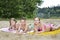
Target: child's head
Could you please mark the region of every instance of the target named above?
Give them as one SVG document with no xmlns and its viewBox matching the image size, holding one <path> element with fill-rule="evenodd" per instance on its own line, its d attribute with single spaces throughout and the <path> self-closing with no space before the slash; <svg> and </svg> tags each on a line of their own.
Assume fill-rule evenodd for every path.
<svg viewBox="0 0 60 40">
<path fill-rule="evenodd" d="M 34 18 L 34 23 L 38 24 L 39 22 L 40 24 L 40 19 L 37 17 Z"/>
<path fill-rule="evenodd" d="M 11 18 L 10 21 L 14 21 L 15 19 L 16 18 Z"/>
<path fill-rule="evenodd" d="M 11 18 L 10 21 L 10 25 L 14 25 L 17 21 L 16 22 L 15 18 Z"/>
<path fill-rule="evenodd" d="M 26 24 L 26 19 L 25 18 L 21 18 L 21 24 Z"/>
</svg>

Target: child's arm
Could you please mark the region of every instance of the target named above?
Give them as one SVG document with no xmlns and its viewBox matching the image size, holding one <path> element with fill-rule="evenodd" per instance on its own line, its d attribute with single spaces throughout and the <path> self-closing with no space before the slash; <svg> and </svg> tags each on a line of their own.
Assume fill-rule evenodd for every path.
<svg viewBox="0 0 60 40">
<path fill-rule="evenodd" d="M 12 28 L 12 26 L 10 26 L 8 30 L 11 30 Z"/>
<path fill-rule="evenodd" d="M 28 30 L 28 28 L 27 25 L 24 31 L 25 34 Z"/>
<path fill-rule="evenodd" d="M 42 31 L 40 32 L 45 32 L 46 30 L 46 25 L 42 23 L 41 25 L 42 29 Z"/>
<path fill-rule="evenodd" d="M 36 26 L 35 25 L 34 30 L 37 34 L 38 31 Z"/>
<path fill-rule="evenodd" d="M 45 32 L 46 29 L 43 23 L 41 23 L 42 31 L 39 32 Z"/>
<path fill-rule="evenodd" d="M 16 33 L 19 33 L 20 27 L 20 25 L 18 24 L 16 24 Z"/>
</svg>

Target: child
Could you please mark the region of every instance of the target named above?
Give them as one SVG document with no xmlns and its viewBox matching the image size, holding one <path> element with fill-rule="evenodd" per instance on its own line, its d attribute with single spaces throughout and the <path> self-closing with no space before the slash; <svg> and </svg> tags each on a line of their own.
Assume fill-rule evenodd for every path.
<svg viewBox="0 0 60 40">
<path fill-rule="evenodd" d="M 27 28 L 26 19 L 24 18 L 22 18 L 19 23 L 18 23 L 16 27 L 17 29 L 17 33 L 21 32 L 19 33 L 23 33 L 27 32 Z"/>
<path fill-rule="evenodd" d="M 38 17 L 37 16 L 34 20 L 34 31 L 38 33 L 40 32 L 44 32 L 46 29 L 47 28 L 43 25 Z"/>
<path fill-rule="evenodd" d="M 10 27 L 0 29 L 1 31 L 8 32 L 16 33 L 15 29 L 16 31 L 16 20 L 13 18 L 11 18 L 9 22 L 10 23 Z"/>
<path fill-rule="evenodd" d="M 39 33 L 40 32 L 50 31 L 58 29 L 60 26 L 60 25 L 56 26 L 56 27 L 52 24 L 47 24 L 41 23 L 40 19 L 37 17 L 34 19 L 34 31 Z"/>
<path fill-rule="evenodd" d="M 10 24 L 9 30 L 16 30 L 16 22 L 15 18 L 11 18 L 9 22 Z"/>
</svg>

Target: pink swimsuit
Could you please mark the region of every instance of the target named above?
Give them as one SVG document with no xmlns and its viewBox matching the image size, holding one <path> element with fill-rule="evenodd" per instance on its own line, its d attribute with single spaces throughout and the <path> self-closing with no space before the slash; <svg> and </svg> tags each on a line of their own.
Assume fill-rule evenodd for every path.
<svg viewBox="0 0 60 40">
<path fill-rule="evenodd" d="M 42 28 L 38 28 L 38 31 L 42 31 Z M 46 30 L 46 26 L 44 24 L 44 30 Z"/>
<path fill-rule="evenodd" d="M 49 25 L 45 25 L 45 27 L 50 27 L 50 31 L 52 31 L 54 25 L 52 24 L 47 24 Z"/>
<path fill-rule="evenodd" d="M 46 25 L 44 23 L 44 30 L 46 30 L 47 26 L 50 27 L 50 31 L 52 31 L 53 25 L 54 24 L 50 24 Z M 38 31 L 42 31 L 42 28 L 38 28 Z"/>
</svg>

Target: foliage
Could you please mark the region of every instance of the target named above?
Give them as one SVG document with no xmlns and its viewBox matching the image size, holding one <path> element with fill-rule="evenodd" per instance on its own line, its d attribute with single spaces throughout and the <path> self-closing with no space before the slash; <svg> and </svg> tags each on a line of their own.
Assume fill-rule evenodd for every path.
<svg viewBox="0 0 60 40">
<path fill-rule="evenodd" d="M 41 3 L 41 0 L 0 0 L 0 18 L 9 18 L 14 17 L 15 18 L 19 18 L 23 17 L 23 16 L 27 18 L 31 18 L 35 16 L 34 13 L 35 8 L 36 10 L 36 5 L 37 3 Z"/>
<path fill-rule="evenodd" d="M 51 7 L 45 8 L 40 9 L 42 8 L 39 8 L 38 11 L 38 16 L 40 17 L 47 18 L 56 17 L 60 17 L 60 6 L 56 6 L 56 7 L 49 8 Z M 39 15 L 39 14 L 43 14 L 44 15 Z"/>
</svg>

